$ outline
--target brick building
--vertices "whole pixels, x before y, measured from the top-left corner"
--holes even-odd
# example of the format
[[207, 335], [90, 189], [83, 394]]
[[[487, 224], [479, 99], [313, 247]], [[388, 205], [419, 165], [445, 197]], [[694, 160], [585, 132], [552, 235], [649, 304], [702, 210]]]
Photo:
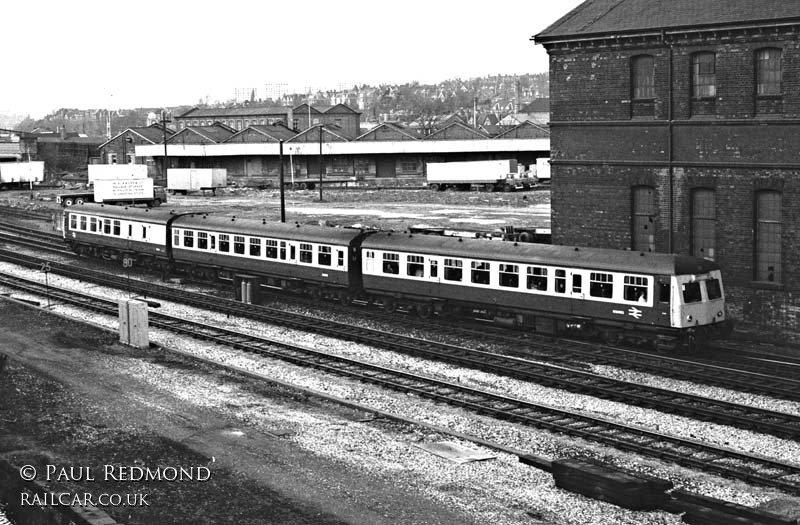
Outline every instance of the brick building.
[[693, 254], [718, 260], [724, 268], [732, 314], [746, 324], [795, 338], [800, 330], [800, 178], [800, 2], [789, 0], [588, 0], [533, 38], [550, 53], [552, 199], [552, 231], [554, 243]]

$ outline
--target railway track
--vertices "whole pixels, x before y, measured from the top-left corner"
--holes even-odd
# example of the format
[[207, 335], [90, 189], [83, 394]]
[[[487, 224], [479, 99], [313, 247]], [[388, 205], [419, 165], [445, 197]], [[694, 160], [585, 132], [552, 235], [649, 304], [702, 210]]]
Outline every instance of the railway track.
[[[209, 324], [151, 312], [150, 325], [175, 333], [254, 353], [387, 388], [463, 408], [478, 414], [575, 437], [645, 456], [757, 485], [776, 488], [792, 494], [800, 494], [800, 466], [751, 455], [567, 411], [552, 408], [492, 393], [347, 358], [335, 356], [297, 345], [249, 335]], [[69, 304], [115, 317], [118, 313], [117, 302], [69, 290], [63, 290], [20, 278], [3, 278], [3, 285], [38, 294], [47, 294], [52, 300]]]
[[[491, 352], [426, 340], [411, 336], [355, 326], [275, 309], [243, 304], [238, 302], [100, 273], [50, 262], [50, 270], [74, 278], [128, 290], [144, 296], [168, 300], [214, 311], [360, 343], [415, 356], [447, 362], [470, 368], [494, 373], [551, 387], [706, 421], [733, 426], [789, 439], [800, 439], [800, 417], [787, 414], [634, 383], [620, 381], [570, 368], [533, 362], [527, 359], [511, 357]], [[0, 249], [0, 259], [11, 259], [34, 268], [41, 267], [41, 261], [30, 256], [5, 253]]]

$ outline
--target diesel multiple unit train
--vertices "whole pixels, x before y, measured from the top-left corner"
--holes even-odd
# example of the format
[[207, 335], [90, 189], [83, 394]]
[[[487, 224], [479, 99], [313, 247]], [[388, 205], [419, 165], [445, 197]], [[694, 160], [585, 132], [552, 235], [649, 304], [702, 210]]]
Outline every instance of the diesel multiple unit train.
[[223, 280], [302, 292], [348, 303], [355, 299], [381, 305], [386, 311], [413, 310], [423, 317], [434, 315], [467, 315], [543, 333], [560, 334], [578, 331], [604, 337], [607, 341], [658, 342], [675, 346], [723, 337], [729, 330], [720, 269], [714, 262], [689, 256], [511, 242], [280, 223], [203, 213], [93, 205], [86, 205], [65, 209], [63, 230], [66, 241], [77, 254], [108, 258], [133, 257], [139, 266], [211, 280]]

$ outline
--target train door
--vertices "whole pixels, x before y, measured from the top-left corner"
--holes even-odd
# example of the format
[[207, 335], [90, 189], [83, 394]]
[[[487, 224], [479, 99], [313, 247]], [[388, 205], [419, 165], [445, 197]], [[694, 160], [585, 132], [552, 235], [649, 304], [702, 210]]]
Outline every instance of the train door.
[[584, 300], [586, 296], [586, 289], [588, 286], [588, 282], [582, 272], [569, 270], [567, 272], [567, 295], [571, 298], [569, 311], [574, 314], [581, 315], [585, 315], [585, 305]]
[[209, 248], [212, 252], [216, 252], [216, 241], [217, 237], [215, 233], [210, 233], [209, 236]]

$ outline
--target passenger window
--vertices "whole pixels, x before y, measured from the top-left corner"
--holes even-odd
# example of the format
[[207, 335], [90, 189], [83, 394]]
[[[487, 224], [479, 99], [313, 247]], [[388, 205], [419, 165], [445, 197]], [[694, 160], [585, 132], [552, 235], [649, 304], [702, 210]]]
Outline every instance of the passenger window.
[[709, 300], [721, 299], [722, 295], [722, 292], [719, 280], [717, 279], [709, 279], [705, 281], [707, 294]]
[[547, 277], [548, 273], [546, 268], [540, 267], [529, 267], [527, 271], [527, 289], [531, 290], [546, 291], [547, 289]]
[[278, 241], [269, 239], [267, 239], [266, 242], [265, 256], [268, 258], [274, 259], [278, 258]]
[[286, 242], [281, 240], [280, 245], [280, 254], [279, 258], [282, 260], [286, 260]]
[[647, 303], [648, 295], [647, 278], [639, 276], [628, 276], [624, 276], [623, 297], [626, 301], [635, 302]]
[[245, 236], [233, 236], [233, 249], [234, 253], [243, 255], [245, 252]]
[[399, 274], [399, 254], [393, 253], [383, 253], [383, 273], [388, 274]]
[[198, 249], [204, 250], [208, 250], [208, 232], [197, 232], [197, 245]]
[[505, 264], [500, 264], [499, 269], [499, 285], [503, 287], [517, 288], [519, 285], [519, 268], [517, 265]]
[[84, 231], [88, 230], [87, 229], [87, 217], [85, 216], [81, 216], [80, 221], [80, 229]]
[[558, 269], [555, 272], [555, 280], [554, 278], [555, 286], [555, 292], [562, 294], [566, 292], [566, 270]]
[[250, 237], [250, 248], [249, 255], [253, 257], [260, 257], [261, 253], [261, 238], [256, 238]]
[[97, 218], [91, 216], [90, 221], [90, 231], [93, 232], [97, 232], [98, 228], [98, 222]]
[[431, 260], [430, 263], [430, 277], [434, 278], [438, 277], [438, 261], [436, 260]]
[[590, 275], [590, 296], [602, 298], [612, 298], [613, 294], [613, 275], [605, 273], [591, 272]]
[[424, 257], [417, 255], [407, 255], [407, 275], [417, 277], [424, 277]]
[[301, 243], [299, 253], [299, 258], [300, 262], [305, 263], [313, 263], [313, 248], [311, 244]]
[[683, 299], [685, 304], [700, 302], [702, 299], [701, 295], [700, 282], [689, 282], [683, 284]]
[[228, 234], [219, 234], [219, 251], [226, 253], [230, 251], [230, 243]]
[[104, 219], [103, 222], [103, 233], [106, 234], [111, 234], [111, 220], [109, 219]]
[[193, 243], [194, 239], [193, 233], [195, 232], [189, 231], [184, 231], [183, 239], [183, 243], [184, 247], [193, 247], [194, 241]]
[[122, 235], [121, 234], [121, 224], [119, 220], [114, 220], [113, 223], [113, 235], [118, 236]]
[[462, 261], [454, 259], [444, 259], [444, 279], [450, 281], [456, 281], [460, 282], [462, 279]]
[[77, 217], [74, 213], [70, 215], [70, 219], [69, 226], [70, 224], [70, 229], [73, 230], [77, 229]]
[[342, 250], [337, 250], [338, 256], [338, 264], [339, 268], [344, 266], [345, 258], [344, 251]]
[[319, 265], [331, 266], [332, 256], [331, 257], [332, 250], [330, 246], [319, 246], [318, 261]]
[[471, 283], [486, 285], [490, 284], [490, 262], [474, 261], [471, 264], [472, 271], [471, 272]]

